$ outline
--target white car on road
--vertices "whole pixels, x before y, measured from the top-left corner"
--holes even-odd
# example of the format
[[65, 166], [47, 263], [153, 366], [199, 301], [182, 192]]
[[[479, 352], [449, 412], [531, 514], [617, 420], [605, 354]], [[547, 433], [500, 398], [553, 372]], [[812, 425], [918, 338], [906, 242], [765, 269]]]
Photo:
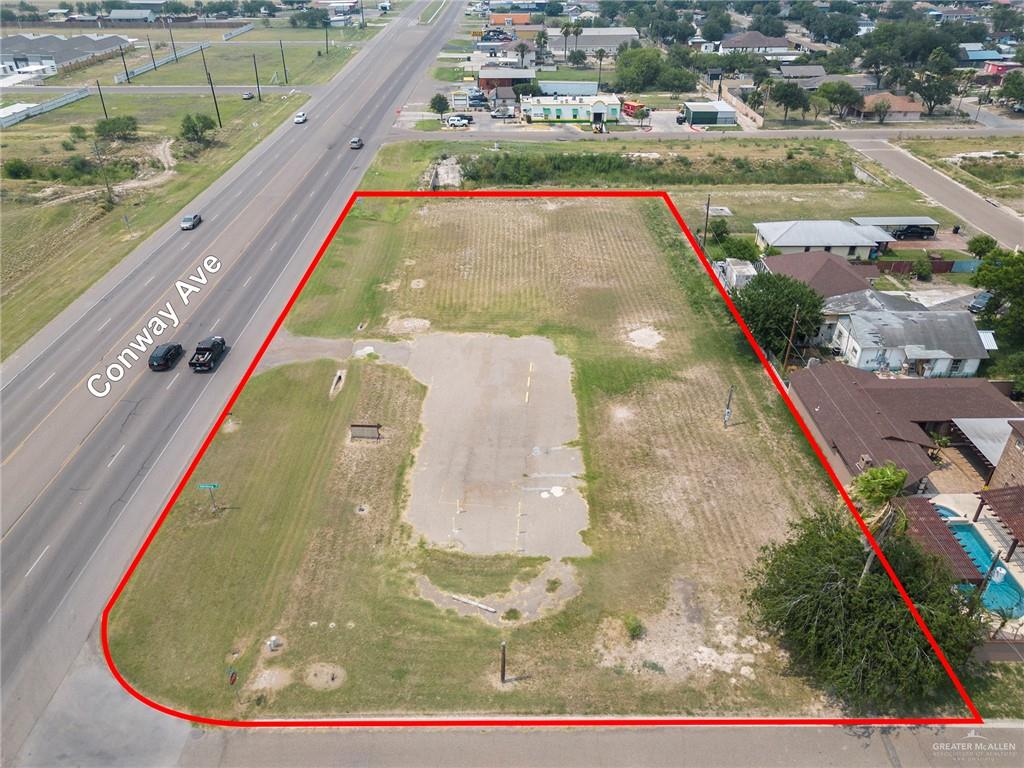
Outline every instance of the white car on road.
[[446, 123], [449, 128], [459, 128], [468, 127], [469, 123], [463, 118], [459, 116], [452, 116], [448, 117]]
[[307, 116], [305, 112], [298, 112], [295, 116], [293, 120], [294, 124], [302, 124], [307, 122]]

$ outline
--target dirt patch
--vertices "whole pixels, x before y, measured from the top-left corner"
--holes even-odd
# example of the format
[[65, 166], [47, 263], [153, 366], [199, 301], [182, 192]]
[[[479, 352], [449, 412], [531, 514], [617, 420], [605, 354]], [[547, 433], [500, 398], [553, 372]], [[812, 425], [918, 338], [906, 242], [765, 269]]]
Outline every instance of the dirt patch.
[[426, 284], [425, 280], [419, 279], [413, 279], [410, 284], [411, 288], [416, 289], [420, 289], [424, 288]]
[[334, 690], [344, 685], [347, 676], [345, 671], [341, 666], [319, 662], [307, 666], [303, 680], [306, 685], [317, 690]]
[[222, 425], [221, 430], [222, 433], [228, 434], [236, 432], [240, 429], [240, 422], [229, 413], [227, 417]]
[[418, 318], [409, 317], [401, 318], [393, 317], [388, 320], [386, 327], [387, 333], [394, 335], [404, 335], [426, 333], [430, 328], [431, 324], [429, 320]]
[[664, 340], [664, 336], [651, 326], [645, 326], [629, 331], [626, 335], [628, 343], [636, 348], [647, 350], [654, 350]]
[[278, 691], [290, 685], [293, 681], [293, 676], [291, 671], [287, 668], [275, 666], [261, 669], [255, 674], [251, 682], [247, 687], [254, 691]]

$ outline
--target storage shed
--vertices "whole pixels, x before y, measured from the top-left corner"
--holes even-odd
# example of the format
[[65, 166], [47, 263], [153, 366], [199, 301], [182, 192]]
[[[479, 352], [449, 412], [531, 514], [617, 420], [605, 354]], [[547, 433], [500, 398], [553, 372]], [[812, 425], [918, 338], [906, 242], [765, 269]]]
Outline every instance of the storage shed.
[[712, 101], [710, 102], [684, 102], [685, 121], [691, 125], [736, 125], [736, 110], [724, 101]]

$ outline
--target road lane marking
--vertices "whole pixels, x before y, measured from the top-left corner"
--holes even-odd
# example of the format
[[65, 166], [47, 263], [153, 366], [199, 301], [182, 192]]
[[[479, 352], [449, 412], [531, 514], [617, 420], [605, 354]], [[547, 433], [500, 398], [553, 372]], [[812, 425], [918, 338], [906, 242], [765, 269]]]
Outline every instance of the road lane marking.
[[56, 375], [56, 371], [55, 371], [49, 375], [37, 388], [37, 390], [41, 389]]
[[291, 222], [293, 222], [297, 219], [298, 213], [297, 213], [291, 218]]
[[155, 278], [155, 274], [149, 277], [143, 284], [144, 287], [149, 285]]
[[182, 253], [184, 252], [190, 247], [190, 243], [187, 242], [182, 245], [184, 246], [178, 251]]
[[102, 331], [112, 320], [112, 317], [109, 317], [97, 330], [98, 332]]
[[276, 247], [278, 245], [278, 241], [274, 241], [270, 248], [270, 251], [273, 251]]
[[178, 378], [180, 375], [180, 371], [175, 374], [175, 375], [165, 388], [167, 390], [169, 390], [174, 383]]
[[25, 577], [26, 579], [38, 564], [46, 553], [50, 547], [50, 545], [47, 545], [40, 554], [26, 573]]
[[245, 281], [242, 286], [243, 288], [247, 287], [250, 282], [252, 279], [252, 275], [250, 275]]
[[126, 444], [123, 444], [120, 449], [116, 452], [110, 461], [107, 465], [107, 468], [110, 468], [122, 452], [126, 446]]
[[217, 318], [211, 326], [210, 330], [213, 332], [219, 323], [221, 319], [222, 318]]

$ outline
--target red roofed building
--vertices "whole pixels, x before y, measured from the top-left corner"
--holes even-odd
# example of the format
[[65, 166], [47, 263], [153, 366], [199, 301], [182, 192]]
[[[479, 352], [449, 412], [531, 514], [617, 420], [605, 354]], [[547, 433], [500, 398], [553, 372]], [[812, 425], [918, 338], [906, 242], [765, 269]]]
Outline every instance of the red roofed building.
[[919, 121], [924, 110], [922, 104], [906, 96], [895, 95], [889, 92], [882, 92], [865, 96], [863, 106], [859, 108], [853, 108], [851, 111], [854, 116], [866, 121], [877, 120], [877, 111], [874, 106], [883, 100], [889, 103], [889, 110], [885, 117], [885, 122], [914, 122]]

